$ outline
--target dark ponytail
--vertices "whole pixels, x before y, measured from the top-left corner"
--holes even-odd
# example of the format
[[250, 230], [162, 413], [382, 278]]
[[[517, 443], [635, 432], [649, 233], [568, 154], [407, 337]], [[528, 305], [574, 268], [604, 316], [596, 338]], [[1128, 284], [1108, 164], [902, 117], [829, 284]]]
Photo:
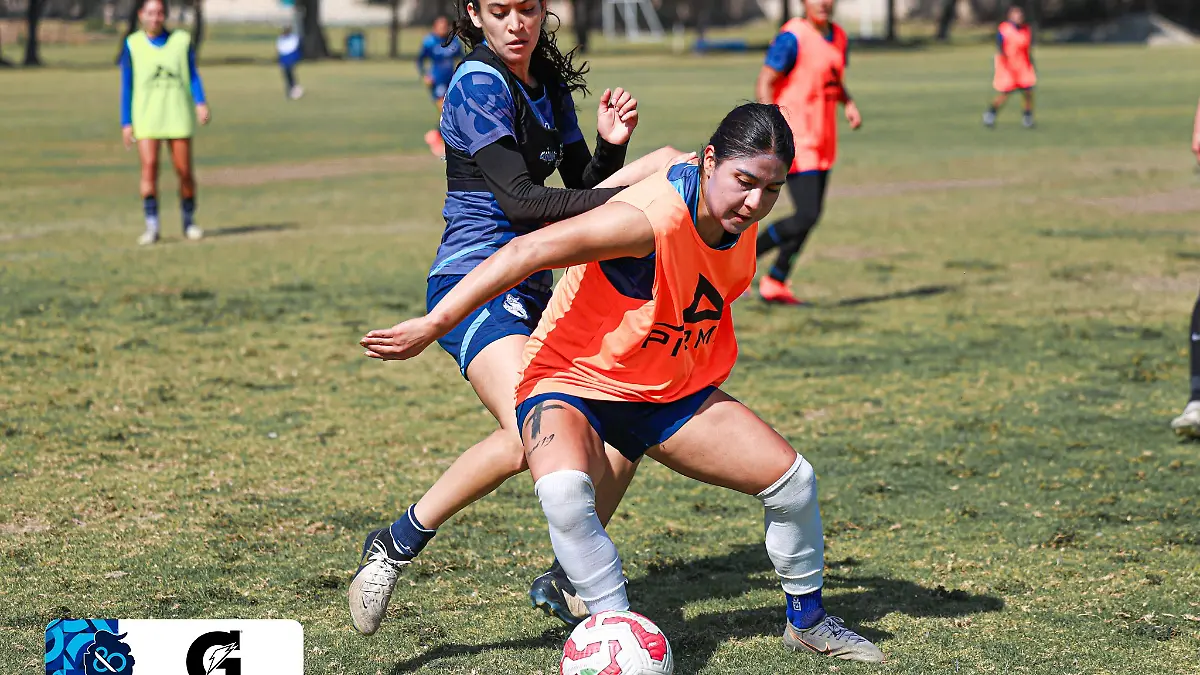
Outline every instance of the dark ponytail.
[[708, 142], [714, 149], [715, 160], [719, 164], [728, 159], [745, 158], [768, 153], [772, 154], [789, 167], [795, 158], [795, 144], [793, 134], [779, 107], [773, 104], [747, 103], [732, 110], [723, 120]]
[[[573, 61], [577, 48], [563, 54], [556, 43], [556, 31], [549, 31], [546, 26], [551, 18], [560, 23], [558, 16], [548, 10], [540, 30], [540, 35], [530, 63], [530, 72], [540, 83], [553, 87], [564, 87], [570, 92], [588, 93], [585, 77], [589, 69], [586, 61], [576, 68]], [[457, 37], [463, 42], [468, 52], [484, 42], [484, 35], [481, 28], [477, 28], [471, 20], [467, 10], [468, 4], [473, 6], [478, 14], [483, 13], [479, 0], [458, 0], [456, 4], [457, 16], [452, 28], [450, 39]], [[540, 0], [544, 6], [545, 0]]]

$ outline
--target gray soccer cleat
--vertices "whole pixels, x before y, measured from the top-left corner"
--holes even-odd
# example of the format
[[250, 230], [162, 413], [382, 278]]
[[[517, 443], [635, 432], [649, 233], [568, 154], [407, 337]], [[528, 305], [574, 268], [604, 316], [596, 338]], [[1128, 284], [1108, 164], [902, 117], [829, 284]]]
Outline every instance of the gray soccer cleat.
[[1193, 401], [1188, 403], [1183, 412], [1171, 422], [1171, 427], [1178, 436], [1189, 438], [1200, 438], [1200, 401]]
[[411, 564], [411, 557], [399, 553], [394, 544], [389, 528], [382, 528], [369, 533], [364, 544], [360, 566], [350, 584], [348, 595], [350, 613], [355, 628], [364, 635], [371, 635], [377, 631], [386, 613], [387, 607], [402, 567]]
[[996, 113], [989, 110], [984, 112], [983, 116], [982, 121], [985, 127], [990, 128], [994, 128], [996, 123], [997, 116]]
[[798, 629], [787, 623], [783, 637], [784, 645], [793, 652], [806, 651], [852, 661], [877, 663], [885, 661], [885, 655], [877, 646], [844, 626], [840, 618], [827, 615], [824, 620], [807, 629]]

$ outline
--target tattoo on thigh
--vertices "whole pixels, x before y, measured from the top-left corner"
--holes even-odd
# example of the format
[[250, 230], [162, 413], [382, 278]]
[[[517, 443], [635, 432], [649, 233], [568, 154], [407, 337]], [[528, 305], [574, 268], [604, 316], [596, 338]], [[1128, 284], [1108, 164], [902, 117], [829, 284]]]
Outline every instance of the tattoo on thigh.
[[526, 456], [530, 457], [538, 450], [549, 445], [554, 439], [555, 435], [552, 433], [537, 441], [537, 443], [527, 451]]
[[530, 440], [536, 440], [541, 434], [542, 413], [546, 410], [565, 409], [564, 405], [542, 401], [535, 405], [530, 414], [527, 423], [530, 428], [529, 436]]
[[529, 428], [529, 441], [531, 445], [526, 454], [530, 456], [538, 450], [546, 446], [554, 440], [554, 434], [552, 433], [545, 437], [541, 437], [542, 429], [542, 415], [546, 410], [565, 409], [563, 405], [544, 401], [535, 405], [529, 416], [527, 424]]

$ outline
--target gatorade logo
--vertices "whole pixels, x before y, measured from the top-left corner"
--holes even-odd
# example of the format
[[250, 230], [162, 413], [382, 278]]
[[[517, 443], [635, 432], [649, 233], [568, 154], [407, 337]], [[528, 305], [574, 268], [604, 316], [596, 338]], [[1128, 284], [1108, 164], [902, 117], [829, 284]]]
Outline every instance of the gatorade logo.
[[187, 653], [185, 664], [189, 675], [241, 675], [241, 667], [240, 658], [231, 655], [241, 649], [240, 631], [212, 631], [202, 635], [193, 642]]
[[722, 318], [725, 307], [724, 299], [711, 282], [701, 274], [698, 279], [692, 303], [682, 313], [684, 325], [676, 326], [661, 322], [656, 322], [641, 346], [644, 350], [654, 343], [671, 347], [670, 356], [676, 358], [681, 351], [698, 349], [710, 342], [718, 325], [712, 325], [705, 329], [693, 325], [708, 321], [718, 321]]

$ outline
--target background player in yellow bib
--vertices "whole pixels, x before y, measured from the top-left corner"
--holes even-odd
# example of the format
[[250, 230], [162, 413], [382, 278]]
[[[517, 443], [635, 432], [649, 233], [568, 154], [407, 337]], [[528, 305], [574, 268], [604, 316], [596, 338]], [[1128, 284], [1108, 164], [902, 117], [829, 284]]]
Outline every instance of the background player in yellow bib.
[[147, 231], [139, 238], [139, 244], [153, 244], [159, 240], [157, 185], [160, 141], [167, 141], [176, 173], [179, 179], [183, 231], [186, 239], [197, 240], [204, 235], [194, 221], [196, 187], [193, 168], [191, 140], [197, 120], [202, 124], [208, 124], [210, 115], [201, 80], [195, 66], [195, 54], [190, 35], [184, 30], [167, 31], [166, 26], [167, 0], [141, 0], [138, 15], [142, 29], [126, 38], [120, 61], [122, 76], [121, 109], [122, 136], [127, 149], [136, 143], [141, 163], [141, 190]]

